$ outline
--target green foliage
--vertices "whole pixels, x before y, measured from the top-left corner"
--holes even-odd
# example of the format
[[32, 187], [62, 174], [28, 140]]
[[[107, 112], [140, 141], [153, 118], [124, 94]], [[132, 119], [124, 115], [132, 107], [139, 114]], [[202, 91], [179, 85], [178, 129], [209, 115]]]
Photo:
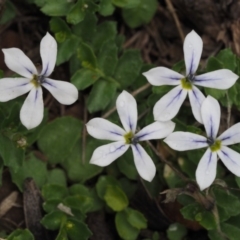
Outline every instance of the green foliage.
[[186, 235], [187, 234], [187, 230], [186, 227], [178, 223], [174, 223], [170, 225], [167, 231], [167, 236], [169, 240], [179, 240], [183, 239]]
[[34, 240], [34, 237], [30, 231], [26, 229], [24, 230], [18, 229], [16, 230], [10, 234], [7, 238], [7, 240]]
[[141, 25], [149, 23], [150, 21], [153, 17], [157, 9], [158, 4], [156, 0], [141, 0], [137, 1], [135, 0], [135, 2], [138, 2], [136, 6], [133, 8], [124, 8], [122, 14], [124, 19], [129, 27], [134, 28], [141, 26]]
[[57, 119], [50, 123], [45, 126], [42, 131], [39, 138], [38, 143], [39, 148], [45, 153], [48, 158], [50, 163], [60, 163], [64, 161], [72, 151], [75, 144], [80, 137], [80, 133], [82, 128], [82, 122], [72, 117], [63, 117], [58, 119]]

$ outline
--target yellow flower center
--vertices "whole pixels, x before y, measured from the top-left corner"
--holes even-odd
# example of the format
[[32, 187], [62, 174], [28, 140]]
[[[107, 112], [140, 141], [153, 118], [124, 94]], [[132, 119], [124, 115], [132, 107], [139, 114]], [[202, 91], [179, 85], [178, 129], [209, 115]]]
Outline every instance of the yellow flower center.
[[186, 78], [182, 78], [181, 81], [182, 88], [187, 90], [191, 90], [192, 88], [192, 83]]
[[131, 131], [129, 132], [124, 135], [125, 143], [127, 144], [131, 144], [132, 142], [132, 140], [134, 135]]
[[40, 86], [40, 83], [37, 75], [33, 75], [33, 77], [31, 81], [31, 82], [36, 88]]
[[211, 151], [213, 152], [217, 151], [221, 149], [221, 141], [220, 140], [216, 140], [210, 147]]

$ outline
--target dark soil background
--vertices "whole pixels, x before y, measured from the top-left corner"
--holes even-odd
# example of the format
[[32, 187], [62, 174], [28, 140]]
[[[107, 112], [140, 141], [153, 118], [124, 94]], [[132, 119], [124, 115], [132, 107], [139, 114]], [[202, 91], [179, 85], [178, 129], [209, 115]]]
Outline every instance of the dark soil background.
[[[215, 56], [222, 48], [231, 48], [236, 54], [240, 55], [240, 1], [228, 0], [203, 0], [199, 1], [189, 0], [160, 0], [157, 12], [151, 22], [147, 25], [134, 29], [127, 27], [122, 18], [119, 9], [110, 19], [118, 22], [119, 33], [126, 36], [126, 41], [123, 48], [131, 48], [140, 49], [143, 60], [147, 63], [169, 67], [183, 59], [183, 42], [186, 35], [193, 29], [202, 37], [204, 44], [202, 58], [202, 64], [204, 67], [205, 61], [209, 56]], [[36, 6], [27, 4], [22, 0], [13, 0], [17, 10], [17, 16], [11, 21], [4, 25], [0, 25], [0, 49], [4, 48], [17, 47], [23, 50], [36, 65], [41, 62], [39, 51], [39, 44], [42, 38], [49, 29], [49, 18], [40, 12]], [[17, 187], [12, 182], [7, 169], [5, 169], [3, 175], [3, 183], [0, 189], [0, 229], [8, 233], [19, 227], [23, 228], [29, 226], [29, 222], [34, 221], [40, 221], [41, 216], [34, 214], [40, 211], [41, 207], [41, 202], [37, 200], [31, 203], [28, 198], [18, 191]], [[141, 185], [132, 204], [143, 212], [148, 219], [150, 228], [156, 231], [163, 232], [161, 239], [166, 239], [164, 232], [170, 222], [178, 221], [182, 223], [192, 230], [187, 239], [201, 240], [208, 239], [206, 231], [202, 230], [198, 224], [183, 220], [179, 212], [180, 205], [176, 204], [162, 204], [161, 200], [157, 201], [153, 201], [149, 199], [144, 200], [144, 207], [141, 200], [147, 197]], [[114, 220], [105, 218], [104, 213], [91, 213], [88, 218], [88, 224], [95, 236], [90, 239], [97, 240], [103, 239], [109, 240], [118, 238], [114, 229]], [[44, 92], [45, 96], [44, 104], [49, 110], [50, 120], [63, 115], [71, 115], [83, 120], [84, 106], [84, 101], [80, 98], [78, 102], [69, 107], [58, 104], [56, 100], [48, 92]], [[67, 63], [55, 68], [52, 78], [57, 79], [66, 80], [70, 79], [69, 71]], [[0, 52], [0, 69], [4, 70], [6, 76], [12, 75], [11, 71], [5, 66], [2, 52]], [[31, 184], [32, 190], [30, 191], [31, 199], [39, 199], [38, 192]], [[152, 233], [147, 230], [141, 232], [140, 239], [150, 237]], [[0, 15], [4, 10], [5, 0], [0, 0]], [[41, 231], [45, 230], [36, 229], [34, 233]], [[29, 194], [27, 186], [25, 193]], [[26, 210], [24, 204], [30, 207]], [[34, 213], [31, 215], [31, 208]], [[98, 19], [101, 21], [102, 17]]]

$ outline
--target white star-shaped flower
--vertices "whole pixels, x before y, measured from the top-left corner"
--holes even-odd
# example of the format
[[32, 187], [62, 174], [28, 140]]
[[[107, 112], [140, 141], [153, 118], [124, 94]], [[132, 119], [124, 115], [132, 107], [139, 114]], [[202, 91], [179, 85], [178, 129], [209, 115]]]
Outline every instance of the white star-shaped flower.
[[130, 146], [132, 148], [135, 165], [140, 176], [147, 181], [151, 181], [155, 175], [156, 171], [155, 165], [150, 157], [144, 149], [139, 143], [141, 141], [164, 138], [172, 132], [176, 124], [171, 121], [165, 122], [155, 122], [147, 126], [137, 133], [136, 134], [137, 120], [137, 106], [136, 101], [132, 95], [125, 91], [123, 91], [118, 97], [116, 103], [117, 111], [124, 129], [123, 129], [107, 120], [100, 118], [95, 118], [89, 121], [86, 125], [88, 133], [95, 138], [105, 140], [111, 140], [115, 142], [97, 148], [94, 152], [90, 161], [90, 163], [102, 166], [107, 166], [127, 151]]
[[44, 106], [42, 96], [42, 86], [49, 90], [54, 97], [62, 104], [68, 105], [74, 103], [78, 97], [78, 90], [73, 84], [63, 81], [53, 80], [47, 77], [52, 73], [56, 62], [57, 50], [57, 44], [54, 38], [48, 33], [41, 39], [40, 48], [40, 52], [42, 60], [42, 72], [39, 74], [36, 68], [31, 61], [20, 49], [16, 48], [3, 49], [5, 60], [5, 62], [8, 68], [24, 77], [22, 78], [4, 78], [0, 80], [0, 102], [6, 102], [30, 91], [20, 111], [20, 118], [23, 125], [29, 129], [33, 128], [39, 125], [43, 118]]
[[167, 85], [175, 85], [177, 86], [164, 96], [155, 104], [153, 112], [155, 120], [164, 121], [170, 120], [175, 117], [188, 93], [190, 101], [193, 114], [196, 120], [202, 123], [202, 120], [200, 112], [202, 102], [204, 101], [205, 97], [199, 89], [195, 85], [219, 89], [227, 89], [231, 87], [235, 83], [238, 78], [238, 76], [231, 71], [226, 69], [218, 70], [200, 75], [196, 76], [195, 74], [198, 67], [202, 51], [203, 45], [202, 39], [199, 36], [195, 31], [191, 31], [185, 38], [183, 47], [185, 64], [186, 68], [186, 77], [172, 70], [165, 67], [158, 67], [154, 68], [143, 74], [151, 84], [156, 86]]
[[210, 96], [208, 96], [204, 101], [202, 105], [201, 110], [202, 118], [207, 135], [206, 137], [192, 133], [184, 132], [175, 132], [170, 134], [164, 141], [172, 148], [176, 150], [181, 151], [203, 148], [204, 147], [208, 147], [205, 153], [201, 159], [198, 165], [196, 172], [196, 179], [199, 186], [201, 190], [203, 190], [211, 185], [215, 178], [216, 177], [217, 159], [219, 157], [227, 168], [234, 174], [240, 177], [240, 154], [226, 146], [234, 144], [240, 143], [240, 122], [234, 125], [217, 137], [220, 121], [220, 106], [217, 100]]

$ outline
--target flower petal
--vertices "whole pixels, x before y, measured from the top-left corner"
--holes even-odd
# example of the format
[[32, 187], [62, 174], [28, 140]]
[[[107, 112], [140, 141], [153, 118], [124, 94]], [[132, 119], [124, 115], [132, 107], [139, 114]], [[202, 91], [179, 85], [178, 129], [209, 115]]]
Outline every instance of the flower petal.
[[198, 165], [196, 172], [196, 179], [200, 189], [203, 190], [209, 187], [213, 182], [216, 176], [217, 160], [217, 154], [216, 152], [212, 152], [209, 148], [207, 150], [201, 159]]
[[78, 91], [76, 87], [72, 84], [68, 82], [56, 80], [51, 80], [53, 79], [46, 78], [42, 85], [43, 86], [51, 92], [51, 93], [56, 99], [58, 101], [62, 104], [69, 105], [75, 102], [78, 98]]
[[145, 180], [151, 182], [154, 177], [156, 173], [156, 168], [152, 160], [140, 144], [135, 144], [137, 145], [131, 145], [133, 153], [135, 165], [140, 176]]
[[40, 52], [42, 60], [42, 70], [41, 75], [45, 76], [49, 76], [52, 72], [55, 66], [57, 54], [57, 43], [55, 39], [47, 32], [47, 33], [42, 39], [40, 45]]
[[198, 67], [202, 52], [203, 44], [201, 37], [194, 31], [192, 30], [186, 37], [184, 41], [183, 52], [184, 50], [184, 57], [186, 68], [186, 75], [195, 74], [196, 71]]
[[14, 72], [18, 73], [18, 74], [27, 78], [32, 79], [32, 78], [34, 74], [37, 75], [37, 70], [35, 66], [34, 66], [32, 62], [20, 49], [16, 48], [9, 48], [7, 49], [2, 49], [2, 50], [4, 54], [4, 59], [7, 66], [10, 69]]
[[160, 121], [168, 121], [172, 119], [172, 118], [176, 116], [181, 106], [187, 95], [187, 90], [181, 88], [183, 87], [180, 86], [178, 86], [174, 88], [160, 99], [155, 105], [153, 111], [154, 115], [154, 119]]
[[116, 103], [116, 107], [122, 124], [126, 132], [132, 131], [132, 133], [135, 133], [136, 129], [137, 121], [137, 106], [135, 98], [130, 94], [126, 91], [123, 91], [118, 97]]
[[30, 83], [29, 79], [23, 78], [4, 78], [0, 80], [0, 100], [1, 102], [5, 102], [15, 98], [26, 93], [31, 90], [34, 86]]
[[89, 134], [95, 138], [99, 139], [117, 141], [124, 141], [124, 134], [126, 134], [124, 130], [118, 126], [114, 124], [109, 121], [102, 118], [93, 118], [95, 119], [91, 119], [86, 125], [87, 130]]
[[171, 122], [173, 121], [161, 122], [157, 121], [145, 127], [136, 134], [135, 137], [138, 141], [142, 141], [154, 139], [161, 139], [167, 136], [171, 133], [172, 133], [175, 127], [175, 123]]
[[201, 115], [201, 106], [204, 100], [205, 100], [205, 96], [203, 94], [199, 89], [194, 86], [192, 86], [192, 90], [189, 90], [189, 97], [192, 110], [193, 114], [195, 118], [198, 122], [203, 123]]
[[179, 85], [180, 83], [180, 79], [184, 78], [184, 76], [172, 70], [165, 67], [156, 67], [146, 72], [142, 73], [152, 85], [158, 86], [165, 85]]
[[218, 132], [220, 121], [220, 117], [221, 113], [220, 106], [217, 100], [214, 98], [210, 96], [209, 96], [203, 101], [201, 109], [203, 123], [208, 137], [210, 137], [214, 139], [216, 138]]
[[90, 163], [93, 164], [104, 167], [110, 164], [119, 157], [125, 153], [128, 149], [130, 145], [126, 145], [123, 141], [118, 141], [120, 142], [116, 142], [104, 145], [97, 148], [93, 153]]
[[237, 176], [240, 177], [240, 154], [233, 150], [225, 146], [222, 146], [220, 150], [217, 153], [219, 157], [222, 161], [224, 164], [228, 169], [230, 171]]
[[194, 82], [195, 85], [201, 86], [218, 89], [227, 89], [233, 86], [236, 81], [239, 77], [238, 75], [227, 69], [220, 69], [222, 70], [217, 70], [212, 72], [203, 74], [195, 77]]
[[230, 145], [238, 143], [240, 143], [240, 123], [238, 123], [234, 125], [221, 134], [218, 138], [220, 141], [221, 139], [221, 144], [224, 145]]
[[20, 112], [20, 118], [22, 123], [27, 129], [31, 129], [37, 127], [41, 122], [43, 118], [43, 114], [44, 110], [42, 95], [42, 88], [40, 87], [36, 88], [34, 87], [30, 92], [26, 99], [25, 100]]
[[164, 141], [165, 142], [173, 149], [180, 151], [190, 150], [197, 149], [205, 147], [209, 146], [208, 145], [206, 137], [192, 133], [186, 132], [182, 132], [178, 131], [180, 132], [174, 132], [169, 135]]

